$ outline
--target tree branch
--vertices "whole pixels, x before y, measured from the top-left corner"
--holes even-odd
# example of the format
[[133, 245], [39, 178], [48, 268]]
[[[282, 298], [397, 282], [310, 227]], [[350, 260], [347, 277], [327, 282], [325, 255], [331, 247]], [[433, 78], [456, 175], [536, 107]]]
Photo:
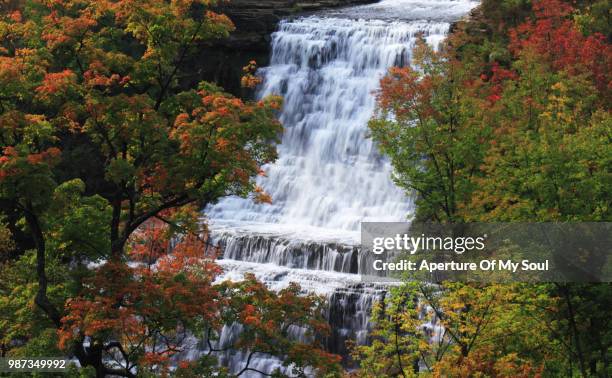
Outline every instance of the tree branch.
[[36, 270], [38, 281], [38, 290], [35, 298], [35, 302], [49, 318], [57, 328], [61, 328], [61, 317], [59, 312], [48, 298], [47, 294], [48, 280], [46, 273], [46, 248], [44, 235], [38, 219], [33, 210], [32, 204], [28, 200], [28, 204], [23, 208], [27, 224], [31, 231], [36, 248]]

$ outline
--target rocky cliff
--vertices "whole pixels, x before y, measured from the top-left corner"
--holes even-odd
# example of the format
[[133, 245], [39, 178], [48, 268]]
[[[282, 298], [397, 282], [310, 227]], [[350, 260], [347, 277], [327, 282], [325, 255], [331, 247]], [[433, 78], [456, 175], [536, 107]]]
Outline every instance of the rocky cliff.
[[216, 10], [229, 16], [236, 26], [236, 31], [228, 38], [202, 47], [200, 59], [194, 62], [195, 76], [216, 82], [230, 92], [242, 96], [246, 95], [240, 88], [241, 68], [251, 60], [256, 60], [259, 66], [265, 66], [268, 62], [270, 43], [270, 36], [275, 30], [278, 23], [282, 18], [330, 8], [377, 2], [377, 0], [320, 0], [316, 1], [308, 0], [232, 0], [222, 3]]
[[224, 43], [244, 49], [258, 50], [262, 49], [266, 50], [269, 46], [269, 36], [275, 29], [277, 24], [283, 17], [330, 8], [369, 3], [375, 2], [375, 0], [321, 0], [317, 1], [291, 0], [233, 0], [219, 7], [220, 11], [230, 17], [237, 27], [236, 32]]

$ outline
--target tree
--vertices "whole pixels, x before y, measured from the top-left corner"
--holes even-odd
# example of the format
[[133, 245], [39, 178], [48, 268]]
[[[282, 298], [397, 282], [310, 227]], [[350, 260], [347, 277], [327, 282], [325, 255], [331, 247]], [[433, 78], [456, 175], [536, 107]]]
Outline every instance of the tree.
[[471, 88], [465, 76], [467, 71], [446, 51], [436, 52], [420, 38], [414, 52], [415, 57], [413, 67], [395, 68], [382, 80], [378, 100], [378, 112], [369, 125], [373, 139], [377, 142], [382, 152], [390, 157], [394, 168], [394, 181], [411, 194], [416, 191], [417, 201], [417, 219], [425, 220], [452, 221], [457, 220], [458, 204], [464, 201], [471, 190], [470, 177], [476, 173], [483, 154], [482, 141], [490, 131], [487, 125], [470, 117], [478, 101], [467, 95]]
[[[193, 68], [184, 64], [203, 41], [226, 37], [234, 27], [228, 18], [209, 9], [216, 4], [210, 1], [116, 0], [70, 0], [48, 1], [28, 0], [5, 3], [0, 22], [0, 201], [11, 231], [21, 230], [29, 241], [17, 245], [9, 261], [3, 266], [2, 311], [11, 319], [2, 321], [1, 337], [17, 346], [6, 353], [45, 354], [60, 346], [76, 357], [83, 367], [92, 367], [98, 376], [109, 374], [127, 376], [146, 372], [167, 373], [173, 355], [183, 348], [184, 335], [219, 331], [224, 309], [233, 303], [213, 282], [219, 271], [205, 245], [207, 231], [200, 227], [198, 210], [226, 195], [252, 196], [255, 201], [269, 202], [270, 197], [254, 184], [253, 178], [261, 172], [260, 167], [276, 158], [275, 145], [282, 128], [274, 116], [281, 99], [272, 97], [256, 102], [246, 102], [227, 94], [209, 82], [194, 83]], [[306, 319], [315, 315], [318, 302], [311, 298], [292, 311]], [[304, 363], [335, 362], [334, 358], [322, 356], [320, 360], [298, 357], [297, 350], [292, 357], [298, 369]], [[303, 344], [302, 353], [322, 353], [315, 345]], [[257, 84], [250, 64], [244, 84]], [[275, 296], [260, 287], [261, 295]], [[210, 360], [203, 365], [217, 369]]]
[[375, 324], [372, 345], [357, 347], [354, 352], [355, 357], [362, 361], [358, 377], [412, 377], [418, 375], [422, 367], [436, 377], [470, 377], [475, 376], [526, 377], [537, 376], [546, 368], [549, 373], [559, 367], [546, 363], [557, 359], [562, 349], [552, 338], [554, 331], [540, 319], [554, 309], [555, 299], [548, 297], [546, 285], [516, 285], [500, 284], [484, 285], [447, 282], [439, 286], [416, 282], [410, 282], [392, 290], [391, 295], [375, 307], [373, 319]]
[[167, 232], [164, 227], [148, 224], [148, 229], [135, 236], [131, 250], [129, 264], [123, 261], [110, 261], [95, 269], [93, 275], [85, 280], [79, 296], [68, 298], [59, 334], [59, 347], [66, 350], [79, 349], [86, 339], [85, 356], [90, 359], [110, 359], [104, 366], [103, 373], [124, 376], [136, 376], [136, 370], [141, 374], [146, 371], [167, 374], [172, 357], [190, 346], [186, 341], [191, 336], [203, 336], [207, 328], [217, 329], [221, 326], [219, 312], [225, 305], [224, 300], [212, 283], [221, 270], [213, 261], [215, 250], [207, 247], [204, 242], [190, 235], [173, 247], [170, 255], [168, 241], [160, 234]]
[[[253, 275], [248, 274], [243, 282], [224, 282], [219, 289], [224, 295], [231, 298], [230, 310], [222, 315], [226, 323], [240, 323], [243, 327], [241, 337], [235, 346], [247, 351], [247, 363], [240, 373], [249, 371], [260, 372], [256, 369], [248, 366], [253, 356], [262, 355], [284, 356], [284, 366], [291, 367], [292, 374], [299, 377], [318, 376], [335, 377], [341, 374], [340, 364], [341, 357], [324, 351], [321, 343], [322, 339], [330, 334], [330, 327], [322, 312], [323, 298], [310, 294], [304, 296], [299, 285], [293, 283], [276, 293], [272, 292], [262, 283], [257, 281]], [[304, 330], [303, 339], [296, 342], [295, 333]]]
[[611, 183], [609, 146], [610, 124], [608, 84], [612, 50], [598, 35], [583, 36], [572, 21], [565, 17], [573, 11], [569, 5], [556, 1], [542, 1], [534, 3], [535, 20], [526, 22], [511, 30], [511, 47], [517, 59], [514, 63], [515, 80], [504, 79], [499, 85], [498, 100], [492, 110], [498, 115], [494, 120], [495, 136], [481, 168], [482, 175], [477, 179], [478, 187], [465, 211], [466, 217], [481, 219], [512, 220], [589, 220], [598, 221], [610, 219], [610, 205], [608, 189]]
[[[417, 46], [415, 68], [394, 69], [383, 79], [379, 96], [380, 111], [370, 125], [373, 136], [394, 165], [397, 184], [417, 192], [417, 220], [468, 222], [608, 221], [610, 217], [610, 70], [612, 51], [608, 39], [597, 32], [607, 30], [605, 2], [578, 2], [544, 0], [528, 2], [518, 1], [484, 2], [474, 18], [459, 24], [440, 55]], [[442, 283], [434, 295], [424, 290], [412, 290], [413, 283], [406, 283], [380, 306], [373, 316], [377, 324], [372, 345], [356, 349], [364, 376], [416, 374], [415, 364], [424, 362], [434, 375], [455, 376], [491, 375], [495, 376], [576, 375], [585, 376], [610, 376], [610, 336], [608, 320], [601, 310], [612, 298], [609, 284], [501, 285], [471, 285]], [[426, 337], [419, 329], [418, 306], [414, 298], [432, 309], [443, 325], [447, 343], [436, 345], [414, 341]], [[507, 333], [525, 323], [541, 334], [537, 337], [521, 333]], [[536, 344], [552, 352], [547, 357], [533, 350]], [[525, 303], [527, 311], [516, 308], [517, 303]]]
[[[106, 361], [105, 373], [125, 376], [146, 375], [169, 375], [173, 365], [183, 369], [199, 366], [215, 372], [217, 353], [230, 349], [240, 350], [249, 356], [236, 376], [258, 370], [251, 365], [252, 355], [263, 354], [280, 357], [298, 373], [308, 369], [320, 373], [337, 372], [340, 357], [325, 352], [315, 341], [329, 331], [329, 326], [322, 316], [322, 299], [314, 295], [300, 295], [301, 288], [294, 284], [276, 294], [252, 276], [247, 276], [244, 281], [214, 284], [222, 270], [213, 261], [218, 251], [196, 234], [184, 234], [170, 246], [171, 236], [176, 240], [170, 226], [159, 220], [152, 220], [130, 239], [129, 262], [106, 263], [95, 269], [94, 274], [85, 281], [80, 295], [69, 299], [66, 304], [66, 313], [59, 331], [59, 344], [62, 349], [89, 339], [88, 356], [99, 352]], [[177, 361], [176, 355], [193, 347], [194, 337], [208, 343], [207, 353], [198, 361]], [[236, 339], [221, 345], [219, 338], [221, 328], [227, 325], [239, 325], [243, 329]], [[291, 335], [291, 327], [300, 327], [313, 336], [310, 342], [295, 340]]]

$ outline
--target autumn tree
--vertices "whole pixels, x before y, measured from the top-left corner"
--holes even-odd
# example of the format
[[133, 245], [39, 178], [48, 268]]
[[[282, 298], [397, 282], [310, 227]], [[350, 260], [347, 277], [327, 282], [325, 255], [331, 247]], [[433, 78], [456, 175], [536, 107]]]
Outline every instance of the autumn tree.
[[489, 132], [487, 125], [468, 116], [477, 102], [466, 94], [473, 89], [466, 85], [466, 70], [444, 50], [436, 53], [423, 39], [419, 39], [415, 48], [413, 66], [402, 68], [392, 68], [389, 74], [382, 80], [378, 97], [378, 111], [375, 117], [369, 124], [372, 136], [383, 153], [390, 157], [394, 168], [394, 181], [417, 199], [417, 219], [425, 220], [452, 221], [457, 220], [458, 205], [472, 191], [470, 177], [476, 173], [483, 154], [482, 142]]
[[[340, 357], [325, 352], [317, 342], [329, 332], [329, 326], [322, 316], [323, 299], [315, 295], [302, 295], [300, 286], [293, 284], [276, 294], [250, 275], [240, 282], [214, 283], [223, 270], [213, 261], [218, 251], [198, 234], [175, 234], [171, 226], [158, 219], [149, 221], [133, 235], [128, 244], [129, 262], [110, 262], [93, 269], [93, 273], [85, 281], [80, 295], [69, 299], [66, 304], [66, 313], [59, 331], [59, 347], [63, 347], [89, 339], [88, 355], [100, 354], [105, 360], [106, 373], [124, 376], [168, 375], [176, 368], [175, 375], [185, 375], [188, 370], [205, 369], [198, 376], [221, 374], [240, 376], [248, 372], [260, 372], [252, 363], [254, 355], [276, 356], [296, 372], [306, 371], [322, 375], [329, 372], [338, 372]], [[217, 366], [217, 356], [230, 350], [248, 355], [234, 375]], [[204, 353], [198, 360], [182, 360], [177, 356], [194, 348], [195, 340], [201, 340], [207, 346]], [[233, 340], [221, 340], [221, 331], [224, 326], [241, 328]], [[312, 336], [309, 342], [296, 340], [291, 332], [296, 326]], [[186, 219], [185, 213], [180, 218]]]
[[447, 282], [439, 286], [413, 281], [391, 290], [391, 295], [376, 305], [373, 314], [374, 328], [371, 345], [355, 347], [353, 356], [361, 362], [361, 368], [356, 377], [415, 377], [425, 370], [435, 377], [466, 377], [479, 376], [512, 377], [532, 377], [544, 372], [562, 374], [554, 363], [548, 363], [558, 359], [562, 349], [552, 338], [554, 331], [540, 319], [554, 309], [555, 300], [548, 296], [545, 287], [522, 284], [510, 285], [505, 284], [479, 285]]
[[[186, 65], [193, 53], [207, 40], [226, 37], [234, 28], [228, 17], [211, 11], [215, 1], [109, 0], [70, 0], [46, 1], [3, 2], [0, 20], [0, 194], [3, 216], [2, 238], [8, 229], [16, 245], [8, 262], [2, 259], [1, 345], [12, 344], [11, 355], [33, 356], [67, 352], [101, 376], [169, 372], [174, 356], [183, 349], [186, 336], [220, 331], [224, 310], [235, 301], [212, 283], [220, 272], [205, 244], [206, 229], [199, 228], [199, 210], [227, 195], [251, 196], [256, 201], [268, 202], [270, 197], [253, 183], [262, 165], [276, 159], [275, 145], [282, 128], [274, 116], [281, 100], [271, 97], [255, 102], [242, 101], [209, 82], [194, 82], [194, 68]], [[294, 349], [286, 349], [298, 369], [305, 364], [331, 363], [336, 359], [325, 355], [312, 345], [301, 344]], [[318, 301], [309, 297], [286, 311], [307, 327], [316, 314]], [[253, 285], [274, 304], [276, 297], [250, 279]], [[244, 84], [256, 85], [257, 79], [249, 73]], [[300, 357], [314, 350], [309, 358]]]
[[[465, 216], [472, 219], [519, 220], [565, 220], [598, 221], [610, 219], [610, 198], [608, 190], [611, 182], [609, 144], [610, 127], [609, 100], [610, 66], [612, 62], [612, 50], [601, 35], [584, 36], [573, 21], [567, 18], [573, 10], [568, 4], [556, 1], [543, 1], [534, 3], [534, 17], [510, 31], [511, 41], [510, 47], [516, 57], [513, 67], [515, 80], [504, 78], [493, 88], [496, 101], [489, 109], [498, 116], [494, 119], [495, 137], [489, 142], [491, 146], [481, 168], [481, 178], [477, 179], [478, 187], [466, 209]], [[494, 82], [494, 77], [486, 77], [489, 83]]]
[[[226, 323], [242, 324], [242, 331], [236, 347], [246, 351], [245, 355], [247, 362], [239, 374], [247, 371], [263, 373], [248, 365], [252, 358], [259, 356], [284, 356], [283, 365], [290, 369], [293, 376], [301, 377], [318, 376], [333, 377], [341, 375], [340, 356], [329, 353], [323, 349], [322, 340], [330, 334], [330, 327], [322, 312], [323, 298], [312, 294], [304, 295], [299, 285], [293, 283], [276, 293], [271, 291], [262, 283], [257, 281], [253, 274], [248, 274], [243, 282], [226, 282], [220, 285], [220, 292], [230, 299], [229, 311], [224, 312], [223, 318]], [[296, 334], [302, 334], [301, 340], [295, 342]], [[313, 343], [318, 348], [313, 348]]]
[[[417, 205], [416, 219], [459, 222], [610, 221], [610, 141], [610, 94], [612, 50], [606, 36], [608, 12], [601, 10], [606, 2], [538, 1], [484, 1], [472, 20], [460, 22], [438, 54], [420, 44], [415, 52], [415, 65], [411, 68], [393, 68], [383, 80], [378, 98], [379, 112], [370, 124], [373, 136], [395, 167], [395, 180], [400, 186], [416, 193]], [[409, 282], [379, 306], [374, 314], [376, 326], [372, 345], [355, 349], [356, 356], [362, 360], [362, 376], [409, 376], [417, 373], [416, 364], [426, 365], [424, 369], [441, 376], [524, 376], [551, 375], [610, 376], [610, 326], [603, 308], [612, 297], [609, 284], [488, 285], [441, 283], [434, 295], [423, 290], [413, 291]], [[420, 329], [419, 304], [430, 308], [444, 327], [446, 343], [418, 343], [415, 339], [431, 341]], [[521, 324], [538, 331], [538, 337], [522, 332]], [[537, 351], [543, 347], [552, 353], [545, 356]]]
[[[472, 220], [519, 221], [610, 221], [611, 156], [610, 151], [610, 92], [612, 52], [609, 42], [599, 31], [606, 32], [602, 26], [609, 15], [600, 13], [601, 2], [583, 4], [578, 10], [569, 2], [548, 0], [533, 2], [533, 13], [509, 33], [509, 48], [514, 58], [512, 69], [517, 75], [516, 80], [503, 80], [499, 85], [499, 99], [491, 109], [496, 115], [495, 134], [481, 170], [485, 174], [476, 180], [478, 187], [463, 213]], [[582, 376], [609, 375], [610, 328], [606, 318], [599, 310], [612, 296], [609, 284], [556, 284], [550, 288], [550, 295], [561, 298], [556, 312], [550, 317], [568, 353], [564, 363], [569, 375], [575, 371]], [[588, 324], [597, 326], [601, 331], [593, 333]]]

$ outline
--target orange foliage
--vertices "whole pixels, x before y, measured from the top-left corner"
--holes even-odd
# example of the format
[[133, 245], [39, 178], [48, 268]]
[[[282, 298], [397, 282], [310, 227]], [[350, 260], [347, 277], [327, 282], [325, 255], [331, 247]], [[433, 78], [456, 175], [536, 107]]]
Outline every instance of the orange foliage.
[[[85, 283], [87, 289], [80, 297], [69, 300], [66, 304], [67, 313], [62, 320], [63, 325], [59, 332], [60, 348], [67, 348], [72, 342], [78, 342], [85, 336], [110, 338], [121, 342], [124, 348], [130, 349], [139, 348], [138, 344], [147, 345], [149, 349], [140, 362], [145, 365], [167, 363], [169, 357], [181, 350], [183, 338], [176, 336], [178, 332], [194, 322], [202, 322], [212, 327], [219, 327], [218, 312], [224, 301], [211, 284], [221, 269], [214, 263], [205, 242], [194, 235], [188, 235], [175, 245], [170, 255], [170, 242], [166, 228], [161, 221], [150, 221], [132, 239], [131, 263], [110, 261], [97, 268], [94, 276]], [[163, 337], [164, 343], [160, 343], [159, 337]]]
[[42, 97], [47, 97], [50, 95], [64, 90], [70, 85], [76, 81], [76, 76], [72, 70], [67, 69], [63, 71], [55, 73], [47, 73], [44, 78], [42, 84], [36, 88], [36, 92]]
[[572, 19], [568, 17], [574, 10], [568, 3], [558, 0], [538, 0], [533, 3], [535, 19], [524, 23], [510, 31], [510, 48], [517, 56], [529, 51], [534, 51], [543, 59], [549, 62], [555, 70], [563, 70], [572, 75], [586, 74], [590, 76], [602, 95], [609, 95], [612, 88], [612, 49], [604, 36], [597, 33], [593, 35], [586, 36], [582, 34]]
[[264, 203], [271, 204], [272, 202], [272, 198], [269, 194], [265, 192], [263, 188], [262, 188], [258, 186], [255, 188], [254, 195], [254, 199], [256, 203]]
[[250, 61], [247, 66], [243, 67], [243, 71], [245, 74], [241, 79], [241, 83], [242, 87], [254, 89], [258, 85], [261, 83], [262, 79], [256, 76], [257, 65], [255, 61]]

